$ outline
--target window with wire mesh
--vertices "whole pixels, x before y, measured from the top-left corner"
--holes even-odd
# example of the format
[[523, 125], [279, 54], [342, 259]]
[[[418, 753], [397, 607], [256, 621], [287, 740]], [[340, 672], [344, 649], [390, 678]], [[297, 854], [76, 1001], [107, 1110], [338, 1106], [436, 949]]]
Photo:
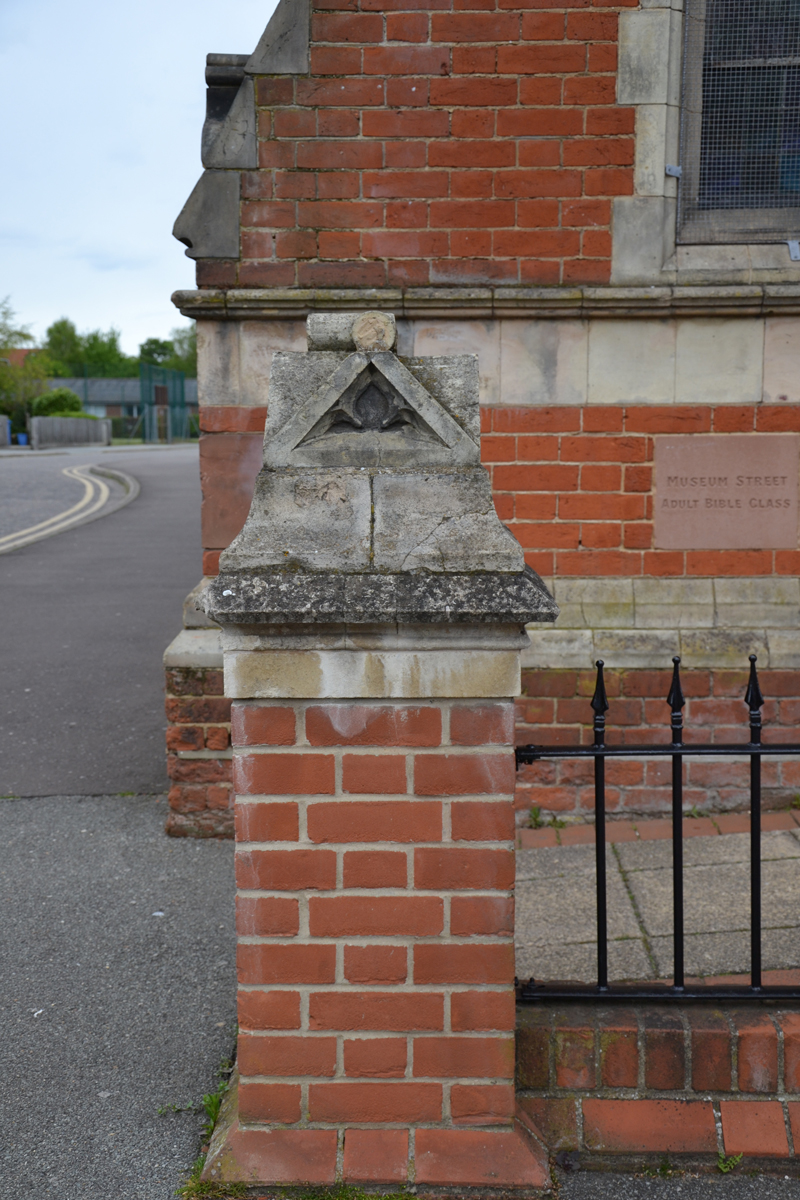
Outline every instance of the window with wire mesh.
[[678, 241], [684, 243], [771, 242], [800, 237], [800, 0], [687, 0], [681, 139], [682, 176], [679, 192]]

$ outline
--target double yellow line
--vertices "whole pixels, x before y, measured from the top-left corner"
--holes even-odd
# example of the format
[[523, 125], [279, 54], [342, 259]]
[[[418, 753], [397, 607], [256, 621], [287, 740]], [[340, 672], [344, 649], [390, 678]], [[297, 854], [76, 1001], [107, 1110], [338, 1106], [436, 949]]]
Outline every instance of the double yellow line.
[[0, 554], [11, 551], [69, 528], [83, 521], [88, 517], [94, 514], [106, 504], [110, 495], [110, 489], [102, 480], [89, 474], [91, 466], [67, 467], [61, 472], [67, 477], [81, 482], [84, 486], [84, 494], [80, 501], [68, 509], [40, 523], [0, 538]]

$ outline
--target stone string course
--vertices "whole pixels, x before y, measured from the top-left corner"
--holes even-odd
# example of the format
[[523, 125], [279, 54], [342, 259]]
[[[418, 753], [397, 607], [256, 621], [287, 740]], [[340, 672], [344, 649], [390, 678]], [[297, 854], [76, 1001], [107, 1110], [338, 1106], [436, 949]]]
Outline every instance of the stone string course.
[[784, 1011], [728, 1008], [723, 1012], [704, 1006], [669, 1009], [610, 1005], [601, 1009], [522, 1006], [518, 1012], [516, 1081], [519, 1103], [540, 1131], [552, 1153], [575, 1156], [587, 1163], [593, 1158], [656, 1154], [713, 1159], [718, 1153], [765, 1160], [788, 1159], [800, 1153], [800, 1013]]

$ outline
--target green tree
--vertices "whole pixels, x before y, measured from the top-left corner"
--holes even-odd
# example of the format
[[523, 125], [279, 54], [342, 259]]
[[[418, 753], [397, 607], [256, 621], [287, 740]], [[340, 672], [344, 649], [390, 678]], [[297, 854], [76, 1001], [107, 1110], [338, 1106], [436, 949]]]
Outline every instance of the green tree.
[[131, 377], [138, 373], [139, 358], [124, 354], [119, 344], [120, 332], [112, 327], [107, 331], [95, 330], [82, 334], [78, 332], [73, 322], [67, 318], [62, 318], [48, 327], [45, 345], [55, 376], [73, 378], [87, 375], [91, 377]]
[[161, 366], [167, 365], [174, 353], [174, 343], [170, 340], [164, 340], [153, 337], [145, 340], [139, 347], [140, 362]]
[[47, 330], [45, 344], [52, 366], [54, 375], [58, 377], [75, 377], [83, 374], [82, 364], [83, 349], [80, 337], [73, 322], [66, 318], [55, 321]]
[[197, 339], [196, 324], [193, 320], [189, 326], [177, 327], [170, 332], [174, 349], [171, 358], [165, 365], [183, 371], [188, 378], [197, 378]]
[[23, 347], [34, 340], [27, 326], [16, 326], [16, 315], [11, 305], [10, 297], [6, 296], [0, 303], [0, 350], [4, 351]]
[[0, 299], [0, 413], [11, 417], [13, 432], [25, 431], [26, 418], [34, 398], [47, 390], [47, 379], [50, 365], [46, 355], [40, 352], [30, 352], [20, 364], [10, 361], [7, 352], [23, 348], [34, 340], [27, 327], [16, 325], [16, 315], [10, 303], [10, 298]]
[[66, 387], [57, 387], [34, 398], [31, 405], [31, 415], [36, 416], [62, 416], [82, 413], [82, 400], [74, 391]]
[[83, 335], [84, 359], [89, 377], [128, 377], [137, 375], [139, 367], [138, 358], [125, 355], [119, 344], [120, 332], [113, 328], [104, 333], [98, 329]]

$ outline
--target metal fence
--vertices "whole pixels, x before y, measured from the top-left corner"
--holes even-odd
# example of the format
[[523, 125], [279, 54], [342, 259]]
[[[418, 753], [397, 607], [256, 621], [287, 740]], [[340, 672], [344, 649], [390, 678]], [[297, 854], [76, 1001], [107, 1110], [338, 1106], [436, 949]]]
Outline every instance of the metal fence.
[[[587, 746], [523, 745], [516, 749], [517, 766], [555, 758], [594, 760], [597, 955], [597, 984], [546, 984], [532, 979], [522, 986], [520, 998], [524, 1003], [546, 999], [658, 1001], [718, 1001], [724, 998], [738, 1002], [771, 999], [800, 999], [800, 988], [767, 986], [762, 983], [761, 931], [762, 917], [761, 839], [761, 762], [763, 755], [800, 756], [800, 744], [762, 744], [761, 694], [756, 667], [757, 655], [749, 655], [750, 673], [744, 700], [749, 710], [749, 742], [736, 744], [684, 744], [682, 710], [685, 704], [681, 686], [678, 656], [673, 659], [673, 678], [667, 701], [671, 710], [671, 743], [648, 745], [607, 745], [605, 741], [605, 714], [609, 707], [605, 689], [602, 660], [597, 660], [596, 686], [592, 700], [594, 744]], [[683, 758], [691, 756], [745, 756], [750, 759], [750, 985], [687, 985], [684, 968], [683, 823]], [[608, 909], [607, 905], [605, 760], [609, 758], [665, 757], [672, 760], [673, 983], [608, 984]]]
[[187, 407], [186, 399], [187, 383], [195, 384], [193, 394], [196, 398], [196, 380], [187, 381], [181, 371], [140, 363], [140, 385], [142, 422], [141, 429], [143, 442], [167, 442], [180, 441], [199, 436], [199, 421], [197, 411]]

